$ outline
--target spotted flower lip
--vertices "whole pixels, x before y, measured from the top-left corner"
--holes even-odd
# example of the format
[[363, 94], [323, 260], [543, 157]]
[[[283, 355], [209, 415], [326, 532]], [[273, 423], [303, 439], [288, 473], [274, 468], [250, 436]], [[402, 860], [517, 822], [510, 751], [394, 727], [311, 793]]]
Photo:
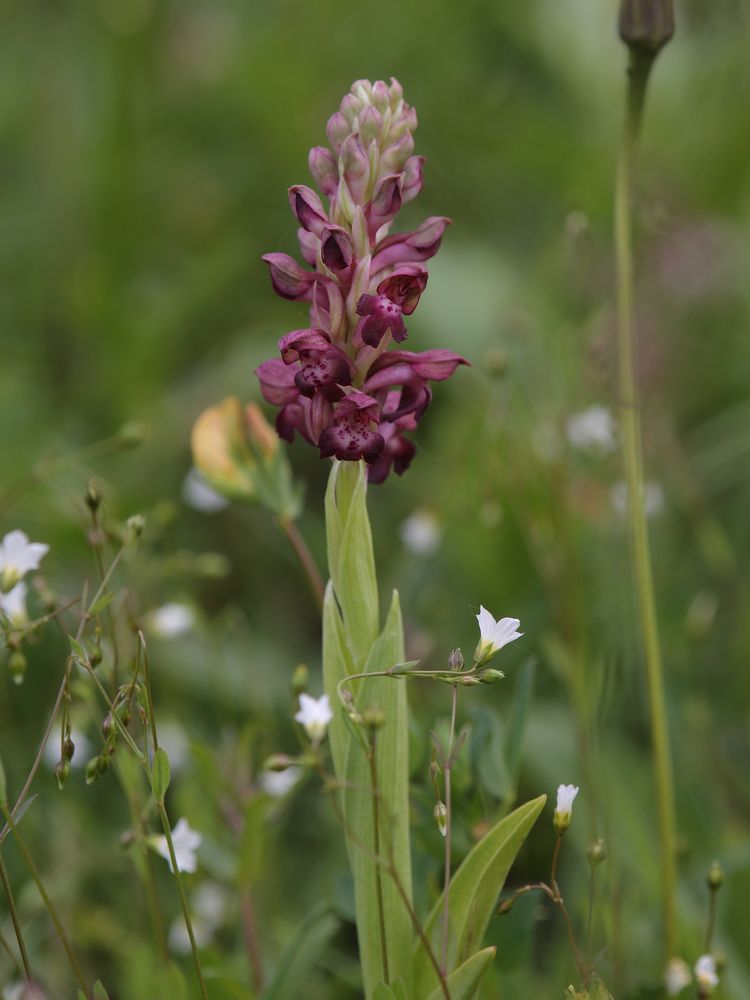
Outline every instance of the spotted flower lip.
[[363, 458], [369, 462], [375, 461], [382, 453], [385, 443], [383, 436], [372, 428], [372, 424], [379, 421], [379, 407], [376, 400], [362, 392], [355, 391], [342, 399], [336, 409], [332, 424], [325, 428], [320, 436], [319, 443], [321, 457], [334, 456], [343, 460], [356, 460]]
[[391, 82], [356, 80], [326, 125], [330, 147], [312, 147], [307, 163], [321, 194], [301, 183], [288, 188], [289, 201], [299, 226], [297, 233], [303, 265], [282, 252], [264, 255], [275, 292], [286, 299], [310, 304], [309, 328], [290, 332], [279, 341], [280, 357], [263, 362], [256, 371], [264, 398], [279, 409], [276, 426], [279, 436], [291, 442], [297, 434], [319, 448], [321, 456], [353, 461], [363, 459], [369, 464], [369, 481], [382, 482], [392, 470], [401, 475], [414, 458], [415, 448], [408, 435], [414, 432], [432, 400], [431, 382], [447, 379], [466, 359], [448, 350], [413, 352], [388, 349], [407, 338], [405, 317], [414, 314], [429, 279], [425, 264], [438, 250], [450, 219], [432, 215], [410, 232], [390, 233], [400, 207], [422, 191], [424, 158], [413, 153], [417, 114], [404, 100], [401, 85], [392, 77]]

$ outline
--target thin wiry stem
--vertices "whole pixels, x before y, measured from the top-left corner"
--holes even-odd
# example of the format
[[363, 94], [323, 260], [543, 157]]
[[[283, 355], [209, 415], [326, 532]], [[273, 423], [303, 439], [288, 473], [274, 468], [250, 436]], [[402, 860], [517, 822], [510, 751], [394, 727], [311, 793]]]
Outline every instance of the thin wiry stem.
[[[32, 978], [29, 959], [21, 926], [16, 907], [11, 885], [2, 855], [0, 855], [0, 881], [4, 890], [11, 919], [22, 960], [25, 978], [30, 982]], [[15, 958], [8, 948], [9, 953], [15, 962]]]
[[656, 609], [651, 556], [644, 502], [644, 479], [639, 401], [635, 375], [633, 317], [634, 277], [632, 223], [633, 209], [633, 177], [647, 84], [653, 61], [653, 55], [632, 50], [628, 72], [625, 122], [617, 170], [615, 205], [615, 250], [617, 277], [617, 325], [620, 413], [625, 471], [628, 489], [628, 513], [639, 619], [643, 639], [650, 709], [652, 748], [659, 828], [665, 963], [674, 955], [676, 935], [676, 876], [674, 790], [664, 689], [663, 667]]
[[278, 522], [290, 543], [305, 573], [311, 591], [314, 597], [319, 611], [322, 611], [324, 594], [324, 583], [316, 563], [308, 546], [295, 521], [288, 517], [279, 517]]
[[[380, 797], [376, 758], [376, 737], [374, 729], [371, 733], [370, 746], [368, 756], [372, 788], [373, 828], [373, 843], [375, 856], [380, 856], [380, 812], [379, 801]], [[384, 981], [387, 986], [390, 982], [390, 978], [383, 892], [381, 866], [375, 865], [376, 895], [378, 910], [379, 928]]]

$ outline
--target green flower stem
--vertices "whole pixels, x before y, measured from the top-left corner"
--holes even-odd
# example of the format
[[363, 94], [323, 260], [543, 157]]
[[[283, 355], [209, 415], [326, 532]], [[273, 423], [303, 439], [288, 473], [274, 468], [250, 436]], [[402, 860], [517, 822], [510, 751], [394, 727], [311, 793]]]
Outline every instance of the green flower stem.
[[277, 521], [289, 541], [305, 573], [309, 586], [317, 605], [319, 611], [322, 611], [324, 594], [324, 583], [314, 559], [296, 523], [290, 516], [280, 516]]
[[617, 170], [615, 205], [615, 248], [617, 279], [617, 326], [620, 412], [625, 470], [628, 489], [628, 510], [639, 619], [643, 637], [651, 722], [652, 750], [659, 826], [665, 963], [674, 955], [676, 938], [676, 874], [674, 793], [661, 652], [655, 601], [652, 567], [644, 501], [644, 481], [639, 403], [634, 368], [633, 303], [633, 177], [647, 84], [654, 56], [633, 50], [630, 55], [624, 129]]
[[454, 745], [458, 689], [454, 684], [451, 690], [451, 710], [447, 757], [444, 766], [444, 779], [446, 815], [445, 826], [444, 878], [441, 951], [441, 967], [445, 977], [448, 972], [448, 950], [450, 919], [450, 894], [452, 835], [452, 797], [451, 780], [453, 745]]
[[[6, 898], [11, 919], [22, 960], [25, 978], [30, 982], [32, 978], [29, 959], [21, 926], [16, 907], [11, 885], [2, 855], [0, 855], [0, 878]], [[7, 949], [14, 961], [16, 960], [11, 951]]]
[[208, 995], [203, 974], [194, 933], [187, 899], [181, 874], [177, 864], [172, 837], [170, 822], [163, 801], [157, 801], [157, 806], [169, 852], [172, 867], [177, 886], [184, 921], [191, 947], [197, 977], [199, 984], [202, 1000], [208, 1000]]
[[[372, 730], [367, 756], [370, 770], [372, 790], [373, 826], [373, 843], [375, 856], [380, 858], [380, 812], [379, 803], [380, 797], [376, 757], [376, 732]], [[383, 968], [383, 978], [386, 985], [390, 984], [390, 975], [388, 961], [386, 929], [382, 882], [382, 866], [376, 863], [375, 870], [377, 903]]]
[[12, 964], [20, 975], [28, 980], [23, 969], [11, 947], [1, 932], [0, 935], [0, 946], [7, 955]]
[[87, 998], [91, 996], [90, 990], [84, 973], [70, 943], [67, 933], [47, 892], [32, 856], [16, 824], [6, 803], [1, 803], [0, 807], [17, 844], [18, 848], [43, 900], [45, 906], [51, 918], [77, 980]]

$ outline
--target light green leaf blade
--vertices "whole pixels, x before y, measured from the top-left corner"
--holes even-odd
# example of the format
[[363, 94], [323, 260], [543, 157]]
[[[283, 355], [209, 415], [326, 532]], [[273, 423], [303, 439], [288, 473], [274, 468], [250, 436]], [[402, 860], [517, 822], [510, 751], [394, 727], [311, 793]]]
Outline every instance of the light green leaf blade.
[[357, 478], [343, 524], [338, 569], [338, 581], [334, 580], [334, 587], [343, 618], [347, 643], [356, 669], [361, 670], [379, 630], [378, 592], [371, 532], [366, 503], [367, 480], [365, 463], [359, 465]]
[[[480, 946], [497, 900], [510, 868], [528, 833], [544, 807], [546, 796], [541, 796], [521, 806], [494, 826], [472, 850], [453, 876], [449, 889], [449, 906], [452, 944], [448, 967], [455, 969], [467, 961]], [[417, 941], [414, 954], [416, 996], [426, 996], [440, 984], [421, 942]], [[435, 948], [440, 929], [440, 920], [443, 910], [442, 893], [426, 921], [425, 930]]]
[[97, 980], [93, 988], [93, 994], [94, 1000], [109, 1000], [109, 996], [103, 985], [100, 980]]
[[169, 758], [165, 750], [160, 747], [155, 751], [152, 767], [152, 788], [154, 796], [157, 801], [163, 803], [165, 795], [170, 783], [171, 773]]
[[[482, 980], [496, 953], [496, 947], [489, 947], [474, 954], [464, 963], [448, 976], [447, 983], [451, 1000], [473, 1000], [478, 990]], [[429, 995], [428, 1000], [443, 1000], [444, 996], [443, 989], [439, 986]]]
[[338, 929], [339, 921], [325, 903], [320, 903], [309, 912], [281, 954], [275, 971], [262, 996], [262, 1000], [294, 1000], [305, 995], [306, 980], [317, 962], [321, 953]]
[[[412, 892], [409, 832], [407, 689], [403, 682], [391, 677], [357, 682], [356, 704], [360, 713], [369, 707], [379, 707], [385, 715], [385, 725], [378, 731], [376, 756], [380, 796], [380, 856], [391, 856], [404, 891], [410, 900]], [[359, 942], [366, 996], [370, 998], [383, 973], [377, 901], [377, 885], [375, 867], [371, 856], [350, 840], [348, 845], [355, 886], [355, 901]], [[374, 853], [374, 825], [369, 764], [361, 748], [350, 738], [344, 762], [344, 775], [347, 787], [344, 797], [344, 808], [348, 828]], [[413, 934], [411, 920], [392, 878], [382, 871], [382, 883], [389, 970], [391, 977], [403, 977], [408, 989], [411, 979], [411, 945]], [[386, 623], [367, 660], [365, 672], [383, 670], [404, 659], [402, 622], [398, 594], [394, 592]]]
[[324, 688], [329, 697], [333, 715], [328, 731], [330, 745], [336, 774], [343, 777], [346, 756], [351, 735], [343, 717], [343, 711], [337, 692], [338, 683], [353, 672], [343, 633], [343, 624], [335, 596], [332, 581], [328, 582], [324, 596], [323, 615], [323, 670]]

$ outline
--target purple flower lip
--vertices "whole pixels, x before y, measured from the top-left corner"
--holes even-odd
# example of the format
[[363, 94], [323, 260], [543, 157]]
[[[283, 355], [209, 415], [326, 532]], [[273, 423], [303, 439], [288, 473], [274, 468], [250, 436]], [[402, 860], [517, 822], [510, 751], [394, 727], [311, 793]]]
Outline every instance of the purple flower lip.
[[381, 241], [376, 248], [372, 259], [371, 274], [375, 275], [386, 267], [409, 262], [422, 262], [429, 259], [437, 253], [445, 230], [452, 221], [446, 217], [430, 217], [413, 232], [395, 234]]
[[318, 195], [311, 189], [304, 185], [294, 185], [289, 190], [290, 204], [302, 227], [306, 231], [311, 233], [320, 238], [323, 228], [329, 221], [322, 203]]
[[401, 307], [385, 295], [377, 295], [363, 294], [358, 301], [356, 308], [357, 314], [366, 318], [361, 330], [362, 341], [376, 349], [389, 329], [394, 341], [401, 342], [406, 339], [407, 333], [403, 320]]
[[373, 422], [378, 422], [379, 407], [377, 401], [359, 391], [355, 391], [341, 399], [338, 404], [331, 424], [322, 431], [319, 440], [320, 453], [322, 458], [334, 456], [342, 460], [356, 460], [363, 458], [368, 462], [374, 462], [382, 452], [386, 442], [380, 433], [372, 429]]
[[340, 398], [343, 394], [342, 386], [350, 385], [354, 374], [354, 366], [346, 354], [339, 348], [331, 343], [327, 333], [313, 328], [293, 331], [279, 340], [279, 349], [285, 366], [300, 362], [300, 369], [294, 374], [294, 385], [302, 396], [313, 397], [319, 390], [332, 401]]

